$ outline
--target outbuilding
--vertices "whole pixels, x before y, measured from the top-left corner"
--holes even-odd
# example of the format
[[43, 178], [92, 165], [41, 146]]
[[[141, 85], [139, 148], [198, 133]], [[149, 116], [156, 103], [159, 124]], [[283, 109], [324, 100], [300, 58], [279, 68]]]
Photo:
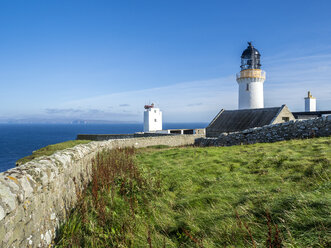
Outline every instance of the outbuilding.
[[251, 128], [257, 127], [261, 127], [265, 125], [275, 124], [295, 120], [295, 118], [291, 112], [285, 104], [280, 107], [263, 108], [251, 109], [227, 110], [222, 109], [211, 122], [206, 129], [206, 137], [218, 137], [222, 133], [227, 133], [240, 131]]

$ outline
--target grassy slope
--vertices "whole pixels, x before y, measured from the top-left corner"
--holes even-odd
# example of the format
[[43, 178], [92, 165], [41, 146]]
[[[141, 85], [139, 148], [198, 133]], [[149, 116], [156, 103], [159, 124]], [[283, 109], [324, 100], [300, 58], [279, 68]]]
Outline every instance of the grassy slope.
[[27, 156], [20, 159], [16, 161], [16, 165], [18, 166], [28, 162], [38, 157], [51, 155], [57, 151], [62, 150], [73, 147], [79, 144], [85, 144], [90, 142], [92, 141], [84, 140], [71, 140], [69, 141], [63, 142], [47, 146], [42, 148], [35, 151], [33, 151], [32, 155]]
[[[136, 157], [137, 164], [145, 178], [151, 182], [149, 187], [154, 187], [154, 195], [150, 195], [153, 191], [144, 189], [135, 191], [138, 198], [142, 195], [148, 197], [148, 201], [138, 202], [134, 218], [130, 220], [133, 224], [128, 230], [129, 247], [148, 247], [147, 237], [150, 237], [153, 247], [178, 247], [253, 247], [266, 247], [269, 237], [274, 241], [277, 235], [282, 239], [282, 244], [286, 247], [330, 247], [331, 243], [330, 237], [331, 221], [330, 217], [331, 195], [330, 170], [331, 152], [331, 137], [305, 140], [297, 140], [267, 144], [259, 144], [243, 146], [198, 148], [191, 147], [181, 148], [152, 148], [140, 149]], [[96, 210], [89, 207], [90, 215], [88, 222], [84, 216], [84, 223], [88, 223], [88, 231], [81, 233], [85, 228], [79, 228], [77, 239], [93, 237], [91, 242], [96, 244], [98, 237], [105, 237], [104, 244], [113, 236], [118, 240], [117, 231], [112, 221], [119, 221], [130, 216], [130, 206], [122, 200], [120, 205], [116, 206], [116, 201], [107, 201], [112, 217], [117, 213], [122, 213], [120, 218], [111, 218], [106, 227], [98, 225]], [[69, 220], [62, 230], [62, 240], [70, 239], [76, 224], [81, 222], [79, 214], [74, 214], [74, 219]], [[123, 213], [123, 209], [127, 209], [127, 214]], [[276, 233], [276, 225], [280, 232]], [[270, 227], [271, 235], [267, 234]], [[102, 247], [99, 243], [96, 247]]]
[[273, 222], [278, 224], [286, 243], [302, 247], [327, 242], [326, 227], [330, 231], [331, 220], [329, 215], [331, 211], [330, 177], [331, 143], [330, 137], [310, 140], [297, 140], [268, 144], [259, 144], [244, 146], [201, 148], [182, 148], [141, 153], [138, 158], [139, 164], [154, 175], [160, 175], [165, 194], [156, 204], [160, 206], [160, 214], [156, 222], [165, 230], [178, 229], [183, 225], [190, 229], [195, 235], [204, 237], [206, 243], [216, 245], [238, 244], [238, 219], [235, 214], [236, 210], [241, 220], [247, 223], [257, 243], [264, 243], [267, 234], [266, 211], [271, 214]]

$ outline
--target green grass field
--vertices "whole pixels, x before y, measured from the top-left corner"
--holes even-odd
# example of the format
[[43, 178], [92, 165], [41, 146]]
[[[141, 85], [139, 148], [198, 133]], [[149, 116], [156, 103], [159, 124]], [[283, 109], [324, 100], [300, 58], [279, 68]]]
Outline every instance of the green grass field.
[[245, 145], [241, 146], [200, 148], [192, 147], [171, 148], [163, 146], [145, 148], [134, 151], [129, 149], [105, 152], [95, 161], [94, 179], [68, 221], [60, 228], [57, 243], [57, 247], [279, 247], [331, 247], [331, 184], [330, 179], [331, 137], [302, 140], [296, 140], [266, 144]]
[[62, 150], [73, 147], [79, 144], [85, 144], [90, 142], [92, 141], [84, 140], [71, 140], [69, 141], [63, 142], [47, 146], [42, 148], [35, 151], [30, 155], [22, 158], [16, 161], [16, 165], [18, 166], [28, 162], [36, 158], [43, 156], [47, 156], [51, 155], [57, 151]]

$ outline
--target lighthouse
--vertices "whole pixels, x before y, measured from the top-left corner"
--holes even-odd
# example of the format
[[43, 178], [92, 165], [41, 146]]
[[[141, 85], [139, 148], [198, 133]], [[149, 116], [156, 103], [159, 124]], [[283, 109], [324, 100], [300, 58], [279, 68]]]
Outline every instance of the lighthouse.
[[263, 86], [265, 79], [265, 71], [261, 70], [260, 58], [260, 54], [258, 50], [254, 48], [251, 42], [248, 42], [248, 46], [243, 52], [241, 56], [241, 71], [237, 75], [236, 79], [239, 86], [239, 95], [238, 104], [239, 109], [249, 109], [264, 108], [264, 101]]
[[145, 105], [144, 108], [145, 108], [144, 115], [144, 132], [153, 132], [162, 130], [162, 113], [159, 108], [156, 108], [153, 103], [150, 105]]

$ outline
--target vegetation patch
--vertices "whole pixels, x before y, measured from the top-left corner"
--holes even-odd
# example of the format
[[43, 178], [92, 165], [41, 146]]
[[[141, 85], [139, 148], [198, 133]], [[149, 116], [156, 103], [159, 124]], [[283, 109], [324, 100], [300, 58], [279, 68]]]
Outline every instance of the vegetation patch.
[[53, 154], [57, 151], [62, 150], [73, 147], [80, 144], [85, 144], [91, 142], [90, 140], [72, 140], [68, 141], [46, 146], [42, 148], [35, 151], [33, 151], [32, 155], [27, 156], [20, 159], [16, 161], [16, 166], [19, 166], [28, 162], [36, 158], [43, 156], [49, 156]]
[[197, 148], [193, 147], [144, 149], [135, 150], [131, 148], [106, 151], [98, 155], [94, 162], [92, 183], [80, 197], [79, 203], [68, 221], [60, 228], [57, 243], [57, 247], [331, 247], [331, 185], [330, 181], [331, 137], [305, 140], [296, 140], [265, 144], [225, 147], [217, 147]]
[[161, 149], [170, 148], [170, 146], [166, 145], [155, 145], [151, 146], [147, 146], [147, 148], [154, 149]]

